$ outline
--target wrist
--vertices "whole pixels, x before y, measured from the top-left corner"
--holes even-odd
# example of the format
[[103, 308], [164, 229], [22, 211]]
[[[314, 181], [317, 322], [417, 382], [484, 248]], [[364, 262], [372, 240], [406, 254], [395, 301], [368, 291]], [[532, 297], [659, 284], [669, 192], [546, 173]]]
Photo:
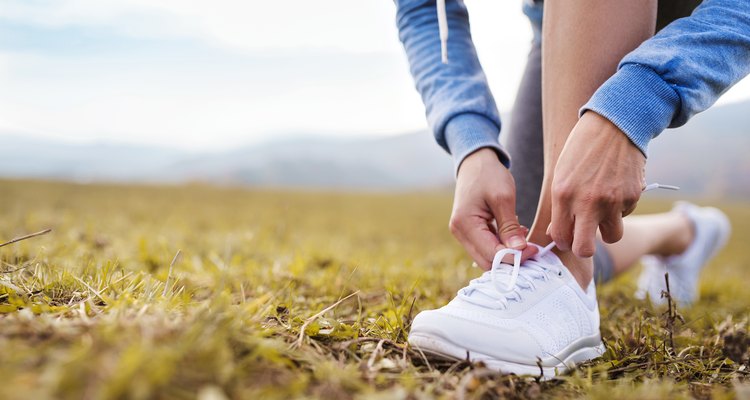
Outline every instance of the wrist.
[[606, 81], [580, 110], [579, 115], [593, 111], [606, 118], [619, 128], [642, 153], [646, 155], [649, 142], [669, 126], [679, 126], [685, 122], [686, 117], [679, 115], [681, 99], [674, 86], [663, 80], [661, 76], [653, 70], [645, 66], [630, 63], [622, 66], [618, 72]]
[[499, 127], [486, 117], [478, 114], [468, 113], [464, 113], [454, 117], [447, 123], [444, 133], [445, 142], [454, 161], [455, 170], [456, 174], [466, 158], [481, 149], [487, 148], [492, 149], [503, 164], [509, 165], [510, 160], [508, 155], [498, 142]]
[[457, 176], [460, 176], [461, 171], [472, 170], [478, 170], [486, 167], [507, 169], [501, 161], [500, 157], [494, 148], [484, 147], [485, 148], [480, 148], [466, 156], [458, 167]]
[[590, 132], [600, 132], [596, 137], [606, 142], [610, 145], [615, 145], [635, 152], [644, 157], [645, 156], [639, 147], [627, 134], [611, 121], [607, 118], [594, 111], [588, 110], [581, 117], [580, 121], [582, 125], [591, 127]]

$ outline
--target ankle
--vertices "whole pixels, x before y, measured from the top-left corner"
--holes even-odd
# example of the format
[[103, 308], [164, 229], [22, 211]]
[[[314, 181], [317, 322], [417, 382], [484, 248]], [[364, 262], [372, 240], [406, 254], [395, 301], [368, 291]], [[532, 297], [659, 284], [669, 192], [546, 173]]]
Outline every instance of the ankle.
[[538, 228], [538, 224], [536, 222], [530, 230], [529, 234], [527, 236], [527, 240], [532, 243], [534, 243], [543, 247], [547, 245], [553, 241], [546, 233], [546, 232]]
[[687, 216], [680, 212], [673, 212], [673, 223], [672, 234], [664, 236], [665, 240], [663, 244], [658, 251], [659, 255], [667, 257], [677, 255], [684, 253], [693, 241], [695, 236], [694, 227], [692, 222]]
[[557, 255], [573, 276], [584, 291], [586, 291], [593, 277], [593, 258], [580, 258], [576, 256], [571, 252], [565, 252], [554, 248], [553, 252]]

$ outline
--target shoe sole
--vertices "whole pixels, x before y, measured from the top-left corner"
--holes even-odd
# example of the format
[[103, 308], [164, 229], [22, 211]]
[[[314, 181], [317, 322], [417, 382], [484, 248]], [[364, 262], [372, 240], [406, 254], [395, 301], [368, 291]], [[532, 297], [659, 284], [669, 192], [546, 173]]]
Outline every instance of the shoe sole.
[[[463, 347], [443, 338], [439, 338], [429, 335], [420, 334], [415, 332], [409, 335], [409, 344], [426, 354], [429, 354], [456, 361], [468, 360], [474, 363], [482, 362], [489, 368], [503, 373], [538, 377], [545, 381], [566, 373], [574, 368], [578, 364], [598, 358], [606, 351], [599, 335], [581, 338], [572, 343], [555, 355], [541, 360], [541, 364], [525, 364], [504, 360], [477, 352], [471, 352]], [[593, 346], [586, 346], [581, 344], [593, 343], [599, 343]]]

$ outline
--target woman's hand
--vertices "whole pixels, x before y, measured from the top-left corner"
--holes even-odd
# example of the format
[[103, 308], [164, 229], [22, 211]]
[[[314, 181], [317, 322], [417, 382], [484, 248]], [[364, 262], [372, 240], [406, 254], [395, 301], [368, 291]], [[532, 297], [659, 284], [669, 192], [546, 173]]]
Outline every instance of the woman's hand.
[[605, 242], [612, 243], [619, 241], [623, 234], [622, 218], [634, 210], [644, 187], [645, 157], [623, 132], [608, 120], [590, 110], [581, 117], [568, 138], [556, 165], [552, 187], [552, 217], [548, 232], [559, 248], [565, 251], [572, 250], [577, 257], [591, 257], [595, 250], [594, 241], [598, 227]]
[[527, 230], [519, 224], [515, 209], [515, 184], [510, 172], [499, 160], [493, 149], [480, 149], [464, 159], [459, 169], [455, 192], [453, 211], [450, 222], [450, 230], [479, 266], [486, 270], [490, 268], [495, 255], [500, 249], [509, 248], [523, 250], [523, 260], [527, 259], [538, 251], [536, 247], [527, 245], [525, 237]]

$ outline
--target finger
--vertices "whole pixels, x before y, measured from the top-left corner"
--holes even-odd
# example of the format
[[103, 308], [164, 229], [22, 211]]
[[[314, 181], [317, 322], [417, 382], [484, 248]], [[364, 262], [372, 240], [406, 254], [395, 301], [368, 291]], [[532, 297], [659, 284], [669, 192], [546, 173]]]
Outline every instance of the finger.
[[494, 197], [487, 204], [492, 212], [497, 224], [497, 231], [499, 240], [505, 247], [520, 250], [527, 248], [526, 235], [523, 228], [519, 222], [515, 210], [515, 193], [505, 193]]
[[637, 203], [638, 202], [633, 202], [629, 204], [626, 204], [621, 214], [620, 213], [621, 217], [624, 217], [629, 215], [636, 209]]
[[527, 246], [526, 248], [522, 250], [521, 261], [523, 262], [537, 254], [539, 250], [537, 246]]
[[470, 216], [466, 217], [456, 217], [451, 222], [451, 230], [459, 241], [478, 265], [485, 270], [489, 269], [496, 252], [496, 248], [500, 245], [498, 238], [484, 218], [477, 216]]
[[622, 213], [612, 213], [608, 218], [604, 220], [599, 224], [599, 228], [601, 233], [602, 239], [605, 243], [614, 243], [622, 239], [623, 234], [624, 230], [623, 225], [623, 220]]
[[[537, 254], [540, 250], [535, 246], [527, 246], [525, 249], [521, 250], [521, 262], [525, 261]], [[503, 257], [502, 262], [508, 264], [514, 264], [514, 254], [508, 254]], [[501, 244], [495, 250], [499, 251], [507, 248]]]
[[[536, 246], [529, 246], [527, 245], [522, 251], [521, 261], [523, 262], [532, 257], [540, 251]], [[513, 258], [511, 255], [507, 255], [501, 260], [505, 263], [513, 263]], [[528, 236], [529, 229], [521, 224], [521, 228], [523, 232], [523, 236], [526, 237]], [[508, 248], [501, 243], [496, 248], [496, 252]], [[494, 223], [491, 227], [496, 234], [495, 227]]]
[[622, 213], [622, 217], [624, 217], [631, 214], [636, 208], [638, 201], [639, 201], [641, 192], [637, 192], [632, 198], [632, 200], [626, 201], [624, 204], [623, 212]]
[[567, 207], [563, 207], [557, 202], [553, 202], [552, 207], [552, 213], [550, 225], [548, 226], [547, 233], [556, 243], [556, 247], [564, 251], [569, 251], [571, 248], [573, 240], [573, 231], [574, 223], [573, 218]]
[[588, 214], [583, 214], [579, 216], [576, 216], [575, 220], [572, 250], [576, 256], [587, 258], [593, 256], [595, 251], [595, 244], [596, 232], [600, 222], [594, 215]]
[[498, 239], [499, 241], [499, 238], [497, 230], [497, 226], [495, 221], [492, 221], [488, 226], [490, 230]]
[[524, 237], [527, 237], [529, 232], [529, 228], [525, 226], [522, 225], [521, 227], [523, 231]]

